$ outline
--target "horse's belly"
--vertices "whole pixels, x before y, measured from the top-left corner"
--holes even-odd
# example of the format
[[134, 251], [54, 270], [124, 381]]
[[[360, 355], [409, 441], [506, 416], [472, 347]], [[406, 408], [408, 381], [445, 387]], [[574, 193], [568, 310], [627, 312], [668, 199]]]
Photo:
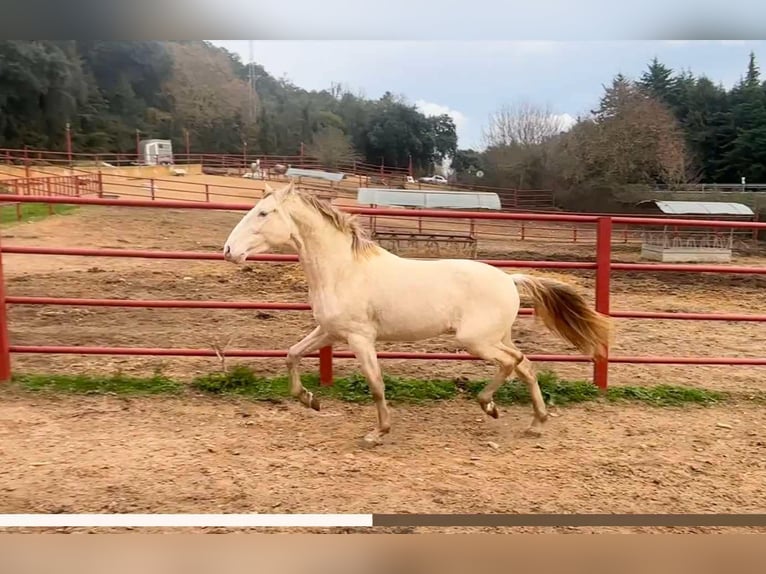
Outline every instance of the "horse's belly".
[[376, 313], [377, 332], [379, 340], [399, 341], [411, 341], [420, 340], [454, 332], [454, 319], [452, 309], [436, 309], [428, 305], [417, 306], [404, 303], [400, 306], [378, 309]]

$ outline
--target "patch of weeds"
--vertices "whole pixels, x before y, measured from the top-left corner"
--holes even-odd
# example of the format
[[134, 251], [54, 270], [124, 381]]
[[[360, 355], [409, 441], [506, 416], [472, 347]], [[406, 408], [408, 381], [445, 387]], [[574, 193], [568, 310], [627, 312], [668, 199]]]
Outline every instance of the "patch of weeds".
[[[558, 406], [596, 400], [599, 395], [598, 388], [588, 381], [569, 381], [563, 380], [550, 371], [541, 371], [537, 377], [539, 386], [546, 404]], [[531, 404], [531, 397], [526, 384], [521, 381], [515, 379], [504, 384], [494, 395], [494, 399], [497, 404]], [[488, 381], [472, 381], [466, 384], [466, 389], [470, 395], [475, 398]]]
[[[248, 365], [237, 365], [225, 372], [215, 372], [195, 377], [188, 386], [164, 375], [158, 371], [149, 377], [133, 377], [119, 373], [107, 376], [23, 374], [15, 375], [14, 380], [19, 387], [31, 391], [54, 391], [91, 394], [156, 394], [179, 393], [188, 388], [215, 395], [237, 395], [257, 400], [276, 401], [288, 398], [290, 393], [288, 376], [259, 376]], [[641, 402], [655, 406], [679, 406], [685, 404], [710, 405], [735, 398], [756, 403], [766, 402], [765, 392], [733, 394], [698, 388], [668, 385], [644, 386], [610, 386], [605, 396], [589, 381], [564, 381], [551, 372], [545, 371], [538, 374], [538, 380], [545, 402], [550, 405], [561, 406], [597, 400], [601, 398], [611, 401]], [[474, 400], [488, 380], [422, 380], [403, 377], [384, 376], [388, 401], [413, 404], [453, 399], [459, 396]], [[304, 386], [319, 396], [355, 403], [368, 403], [373, 400], [364, 375], [358, 374], [336, 378], [332, 386], [321, 388], [317, 374], [305, 373], [300, 377]], [[495, 394], [497, 404], [530, 404], [531, 398], [525, 383], [515, 380], [503, 385]]]
[[46, 391], [81, 394], [177, 394], [183, 390], [183, 385], [157, 372], [148, 377], [133, 377], [119, 373], [111, 375], [65, 375], [27, 374], [14, 375], [13, 381], [23, 389], [31, 391]]
[[257, 399], [271, 399], [289, 396], [289, 385], [287, 377], [273, 377], [269, 378], [256, 375], [252, 369], [244, 365], [237, 365], [226, 372], [211, 373], [194, 378], [191, 382], [190, 387], [206, 393], [226, 395], [230, 394], [243, 395]]
[[691, 404], [710, 405], [724, 401], [729, 396], [725, 393], [706, 389], [668, 385], [658, 385], [654, 386], [620, 386], [610, 387], [607, 391], [607, 398], [613, 401], [626, 400], [642, 402], [658, 406], [679, 406], [683, 404]]

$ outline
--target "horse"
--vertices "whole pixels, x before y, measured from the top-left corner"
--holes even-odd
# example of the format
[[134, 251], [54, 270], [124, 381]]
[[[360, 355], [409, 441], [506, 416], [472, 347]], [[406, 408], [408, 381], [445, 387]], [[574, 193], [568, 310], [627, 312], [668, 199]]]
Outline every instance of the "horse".
[[300, 383], [299, 360], [327, 345], [345, 342], [358, 361], [377, 409], [377, 427], [364, 436], [364, 445], [380, 445], [392, 426], [376, 349], [377, 341], [413, 342], [448, 334], [466, 351], [497, 366], [493, 379], [478, 393], [477, 401], [486, 415], [499, 418], [493, 395], [515, 371], [529, 389], [534, 417], [525, 434], [539, 437], [549, 416], [531, 361], [514, 345], [510, 331], [520, 309], [520, 289], [532, 299], [535, 315], [553, 332], [593, 358], [605, 357], [611, 333], [610, 319], [590, 308], [585, 300], [569, 283], [525, 274], [510, 274], [483, 262], [467, 259], [445, 259], [425, 260], [400, 257], [374, 243], [354, 215], [343, 212], [330, 203], [295, 187], [293, 182], [276, 189], [268, 184], [263, 195], [232, 229], [223, 247], [224, 260], [240, 265], [251, 255], [285, 247], [297, 253], [308, 283], [310, 304], [317, 327], [287, 351], [286, 361], [291, 395], [305, 406], [320, 411], [319, 400]]

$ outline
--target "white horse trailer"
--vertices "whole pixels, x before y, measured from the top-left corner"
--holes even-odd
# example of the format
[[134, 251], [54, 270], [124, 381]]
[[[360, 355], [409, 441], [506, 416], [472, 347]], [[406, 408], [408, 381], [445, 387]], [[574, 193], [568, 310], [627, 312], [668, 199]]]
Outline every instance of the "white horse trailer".
[[173, 158], [172, 143], [170, 140], [158, 139], [148, 139], [139, 141], [139, 156], [138, 160], [141, 165], [171, 165], [174, 163]]

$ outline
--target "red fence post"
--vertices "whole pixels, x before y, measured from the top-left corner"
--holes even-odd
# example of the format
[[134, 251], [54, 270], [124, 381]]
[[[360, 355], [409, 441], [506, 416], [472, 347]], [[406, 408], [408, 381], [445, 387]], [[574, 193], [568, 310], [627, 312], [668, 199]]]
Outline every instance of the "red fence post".
[[5, 298], [5, 284], [3, 272], [3, 265], [2, 246], [0, 243], [0, 383], [6, 383], [10, 381], [11, 377], [11, 366], [10, 343], [8, 331], [7, 308]]
[[319, 349], [319, 359], [320, 381], [320, 386], [332, 386], [333, 382], [333, 351], [331, 346], [327, 346]]
[[[596, 281], [595, 310], [605, 315], [610, 315], [610, 286], [611, 264], [612, 222], [611, 217], [599, 217], [597, 224], [596, 247]], [[593, 374], [594, 382], [600, 390], [606, 391], [608, 384], [608, 349], [607, 356], [595, 360]]]

